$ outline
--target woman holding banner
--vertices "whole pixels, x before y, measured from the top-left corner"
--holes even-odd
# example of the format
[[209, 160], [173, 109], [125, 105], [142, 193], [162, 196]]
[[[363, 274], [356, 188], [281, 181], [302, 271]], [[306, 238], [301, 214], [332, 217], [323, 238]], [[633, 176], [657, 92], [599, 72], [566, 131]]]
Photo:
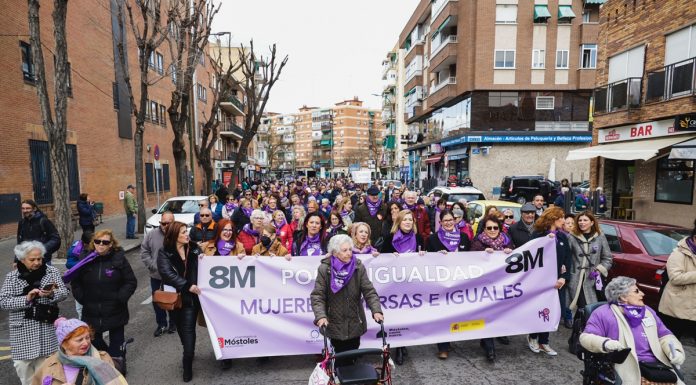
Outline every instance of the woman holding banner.
[[246, 254], [242, 243], [237, 241], [237, 233], [233, 223], [227, 219], [221, 219], [218, 223], [216, 235], [213, 239], [201, 245], [204, 254], [210, 256], [214, 255], [229, 256], [243, 256]]
[[[442, 209], [439, 214], [438, 222], [440, 225], [439, 229], [429, 237], [427, 245], [427, 251], [432, 252], [440, 252], [445, 254], [449, 252], [468, 251], [470, 248], [470, 242], [468, 236], [459, 230], [455, 225], [455, 221], [453, 213], [447, 209]], [[438, 358], [443, 360], [448, 358], [450, 347], [450, 342], [437, 343], [438, 351]]]
[[[565, 308], [565, 290], [562, 290], [569, 277], [569, 268], [571, 263], [570, 252], [570, 248], [567, 236], [561, 231], [565, 223], [565, 218], [564, 211], [558, 207], [551, 207], [544, 211], [534, 225], [534, 232], [531, 238], [536, 238], [547, 236], [555, 239], [557, 260], [557, 274], [558, 278], [554, 287], [558, 290], [562, 309]], [[557, 352], [549, 346], [549, 332], [531, 334], [527, 337], [529, 349], [535, 353], [543, 352], [550, 356], [556, 356]]]
[[[501, 231], [503, 224], [501, 219], [498, 215], [497, 211], [495, 211], [485, 217], [479, 224], [479, 229], [484, 228], [473, 240], [471, 246], [471, 251], [485, 251], [489, 253], [496, 251], [502, 251], [507, 254], [510, 254], [515, 246], [512, 241], [505, 233]], [[495, 347], [493, 338], [480, 339], [480, 344], [486, 354], [487, 359], [492, 363], [496, 358]], [[507, 336], [496, 337], [501, 344], [508, 345], [510, 342]]]
[[314, 289], [311, 294], [312, 307], [315, 317], [315, 326], [326, 327], [325, 332], [330, 339], [336, 353], [356, 349], [360, 347], [360, 338], [367, 330], [367, 325], [364, 308], [361, 300], [364, 299], [372, 314], [373, 319], [377, 322], [383, 321], [383, 315], [378, 294], [369, 279], [365, 268], [361, 261], [355, 257], [353, 251], [354, 244], [350, 237], [344, 234], [340, 234], [331, 238], [327, 247], [329, 256], [323, 259], [319, 267]]
[[370, 241], [371, 237], [371, 229], [367, 223], [363, 222], [354, 222], [351, 227], [351, 237], [354, 243], [353, 252], [356, 254], [371, 254], [375, 257], [379, 255], [379, 251], [373, 246], [372, 246]]
[[283, 245], [281, 241], [277, 238], [276, 229], [271, 223], [264, 226], [260, 239], [260, 242], [253, 247], [252, 251], [252, 255], [259, 256], [282, 256], [289, 260], [291, 259], [289, 252]]
[[304, 220], [303, 229], [295, 232], [293, 236], [292, 255], [295, 256], [304, 256], [323, 255], [326, 251], [326, 238], [325, 223], [322, 215], [317, 211], [308, 213]]

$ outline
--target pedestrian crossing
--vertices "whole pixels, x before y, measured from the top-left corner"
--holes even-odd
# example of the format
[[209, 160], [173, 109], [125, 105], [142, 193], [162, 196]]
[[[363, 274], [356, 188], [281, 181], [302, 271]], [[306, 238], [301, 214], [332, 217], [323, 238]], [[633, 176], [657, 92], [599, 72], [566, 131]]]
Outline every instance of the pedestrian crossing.
[[10, 346], [0, 346], [0, 361], [8, 360], [12, 357], [10, 356], [12, 355], [8, 354], [10, 352], [11, 348]]

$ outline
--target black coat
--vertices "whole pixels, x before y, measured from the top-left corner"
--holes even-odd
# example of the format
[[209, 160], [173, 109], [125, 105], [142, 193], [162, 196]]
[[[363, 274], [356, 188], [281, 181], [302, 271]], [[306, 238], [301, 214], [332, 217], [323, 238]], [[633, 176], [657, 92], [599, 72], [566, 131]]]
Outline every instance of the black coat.
[[[293, 233], [293, 240], [291, 254], [293, 256], [300, 256], [300, 252], [301, 246], [306, 237], [304, 230], [298, 230]], [[321, 238], [321, 248], [322, 254], [327, 254], [327, 249], [328, 241], [329, 237], [324, 229], [323, 235]]]
[[93, 225], [93, 222], [96, 214], [93, 207], [88, 201], [78, 200], [77, 203], [77, 208], [79, 216], [79, 226], [89, 226]]
[[239, 208], [238, 208], [234, 210], [231, 218], [233, 223], [234, 223], [236, 229], [241, 230], [243, 226], [250, 223], [250, 218], [244, 214], [240, 206]]
[[[41, 242], [47, 250], [44, 256], [44, 263], [51, 260], [51, 255], [60, 248], [61, 243], [61, 239], [59, 234], [53, 223], [40, 211], [36, 211], [30, 219], [23, 219], [18, 222], [17, 239], [17, 244], [27, 241], [35, 240]], [[14, 262], [17, 262], [16, 257]]]
[[[435, 233], [431, 234], [428, 240], [426, 250], [429, 252], [438, 252], [446, 249], [440, 240], [436, 231]], [[471, 242], [466, 234], [460, 232], [460, 236], [461, 238], [459, 246], [456, 251], [470, 251]]]
[[[128, 324], [129, 319], [128, 304], [129, 299], [137, 288], [137, 281], [123, 249], [119, 248], [95, 259], [81, 268], [76, 277], [72, 280], [71, 285], [75, 300], [83, 305], [82, 320], [94, 328], [96, 332], [101, 332]], [[92, 253], [86, 249], [81, 255], [81, 259]]]
[[182, 303], [184, 307], [199, 306], [198, 297], [189, 291], [192, 285], [197, 285], [198, 271], [198, 258], [201, 253], [201, 251], [195, 242], [190, 242], [188, 248], [188, 252], [185, 266], [184, 262], [176, 251], [165, 248], [160, 249], [157, 258], [157, 267], [163, 284], [171, 286], [175, 288], [177, 292], [182, 294]]
[[[515, 248], [523, 245], [532, 239], [532, 235], [527, 229], [522, 220], [520, 220], [513, 225], [509, 228], [508, 233], [513, 243]], [[483, 226], [479, 223], [479, 229]]]
[[376, 216], [371, 216], [366, 203], [358, 206], [355, 210], [355, 218], [354, 222], [363, 222], [367, 223], [371, 230], [371, 244], [374, 246], [380, 246], [378, 241], [382, 236], [382, 224], [387, 215], [387, 204], [383, 202], [381, 207], [375, 215]]
[[189, 236], [191, 241], [198, 242], [206, 242], [215, 238], [217, 230], [217, 226], [213, 221], [209, 225], [204, 228], [202, 223], [200, 223], [195, 226], [191, 228]]
[[[381, 253], [392, 253], [396, 252], [396, 251], [392, 243], [393, 235], [392, 233], [388, 233], [386, 237], [384, 238], [384, 242], [380, 250]], [[416, 234], [416, 239], [417, 245], [419, 249], [425, 251], [423, 239], [421, 234]]]
[[[572, 262], [573, 261], [568, 237], [565, 233], [558, 231], [555, 236], [557, 260], [557, 270], [558, 278], [564, 278], [567, 283], [569, 281]], [[532, 235], [532, 239], [543, 237], [548, 235], [549, 231], [541, 233], [535, 232]], [[565, 272], [561, 274], [562, 266], [565, 266]]]

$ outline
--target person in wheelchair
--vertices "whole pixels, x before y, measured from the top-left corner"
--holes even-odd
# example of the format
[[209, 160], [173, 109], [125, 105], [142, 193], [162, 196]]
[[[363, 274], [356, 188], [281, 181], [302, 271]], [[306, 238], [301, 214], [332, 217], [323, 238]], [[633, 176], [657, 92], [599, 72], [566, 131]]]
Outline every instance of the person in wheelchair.
[[613, 279], [605, 288], [605, 293], [608, 303], [600, 306], [592, 313], [579, 340], [582, 347], [593, 353], [606, 353], [631, 348], [630, 355], [622, 363], [614, 365], [616, 375], [621, 378], [623, 384], [651, 384], [656, 383], [683, 384], [674, 369], [683, 364], [685, 359], [684, 349], [679, 341], [664, 325], [653, 309], [645, 305], [643, 301], [644, 293], [637, 287], [635, 279], [620, 276]]
[[312, 307], [315, 317], [315, 324], [319, 327], [326, 326], [326, 332], [331, 341], [336, 353], [356, 349], [360, 347], [360, 338], [367, 330], [365, 312], [361, 303], [361, 297], [364, 298], [372, 314], [373, 319], [377, 322], [383, 321], [383, 315], [378, 294], [369, 279], [365, 268], [361, 261], [353, 254], [353, 241], [348, 235], [339, 234], [330, 238], [328, 246], [328, 256], [322, 260], [318, 270], [318, 275], [311, 296]]

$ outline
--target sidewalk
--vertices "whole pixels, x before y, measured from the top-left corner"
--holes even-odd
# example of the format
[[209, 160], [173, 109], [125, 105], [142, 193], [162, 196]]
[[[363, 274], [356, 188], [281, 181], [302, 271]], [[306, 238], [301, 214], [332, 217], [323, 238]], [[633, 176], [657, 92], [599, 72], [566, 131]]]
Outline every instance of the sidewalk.
[[[135, 234], [140, 239], [126, 239], [126, 219], [125, 214], [104, 218], [103, 223], [96, 227], [96, 231], [107, 229], [111, 229], [120, 246], [124, 248], [125, 251], [129, 251], [139, 247], [143, 238], [144, 234]], [[6, 239], [0, 241], [0, 254], [8, 263], [4, 263], [0, 264], [0, 277], [4, 277], [12, 266], [11, 262], [14, 257], [14, 247], [17, 245], [15, 237]], [[65, 259], [59, 259], [54, 255], [52, 262], [53, 265], [60, 265], [61, 271], [64, 267]], [[74, 240], [80, 239], [82, 235], [82, 230], [78, 226], [78, 230], [74, 234]]]

